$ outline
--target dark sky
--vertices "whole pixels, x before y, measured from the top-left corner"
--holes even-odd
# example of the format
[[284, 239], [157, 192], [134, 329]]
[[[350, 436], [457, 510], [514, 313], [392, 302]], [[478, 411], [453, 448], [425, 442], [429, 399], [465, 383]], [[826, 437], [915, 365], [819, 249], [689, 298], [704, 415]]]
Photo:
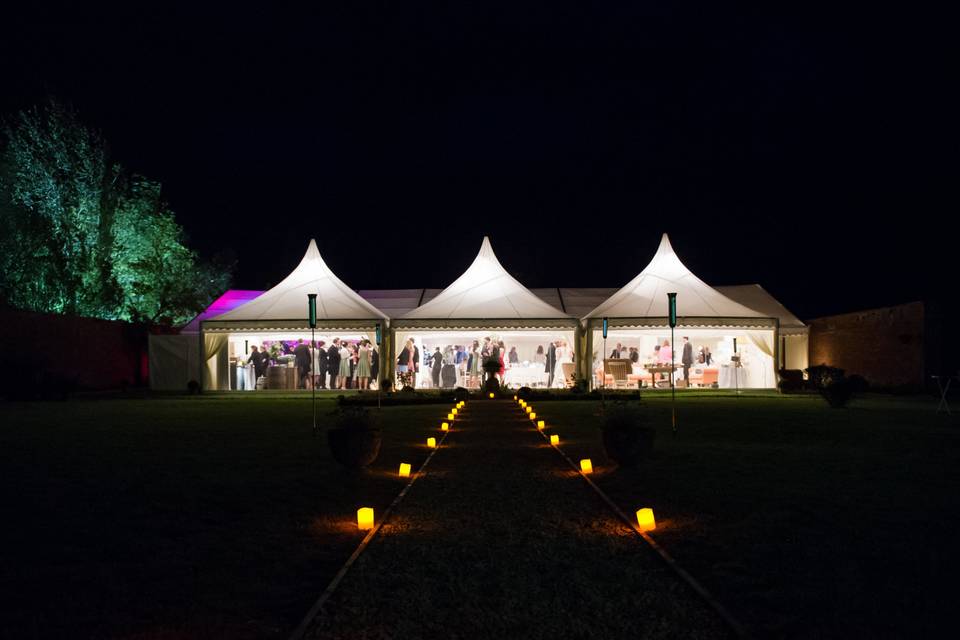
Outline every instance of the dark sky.
[[621, 286], [645, 266], [665, 230], [686, 265], [711, 285], [759, 282], [802, 318], [906, 301], [957, 288], [957, 234], [946, 229], [957, 209], [957, 47], [952, 20], [901, 4], [899, 13], [775, 6], [741, 11], [715, 3], [581, 3], [581, 7], [452, 3], [445, 9], [412, 7], [407, 3], [344, 3], [328, 9], [212, 8], [128, 5], [96, 13], [48, 8], [14, 17], [1, 26], [2, 112], [9, 113], [54, 95], [69, 102], [108, 138], [117, 158], [133, 170], [158, 180], [195, 247], [206, 255], [233, 250], [240, 261], [235, 286], [256, 289], [275, 283], [295, 265], [312, 235], [332, 268], [353, 288], [444, 286], [466, 268], [487, 233], [504, 265], [528, 286]]

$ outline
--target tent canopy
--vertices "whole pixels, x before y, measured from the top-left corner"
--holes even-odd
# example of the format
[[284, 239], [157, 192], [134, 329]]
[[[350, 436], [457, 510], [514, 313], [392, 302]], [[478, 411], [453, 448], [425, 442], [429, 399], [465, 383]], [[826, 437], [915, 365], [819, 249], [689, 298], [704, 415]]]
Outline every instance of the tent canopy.
[[471, 265], [459, 278], [429, 301], [403, 314], [402, 318], [411, 320], [426, 319], [572, 319], [572, 316], [544, 302], [510, 275], [497, 260], [488, 237], [484, 237], [480, 251]]
[[306, 319], [308, 306], [307, 293], [317, 293], [317, 320], [385, 320], [386, 316], [345, 284], [332, 272], [321, 257], [315, 240], [311, 239], [305, 255], [298, 266], [279, 284], [247, 303], [210, 319], [214, 321], [266, 321]]
[[754, 310], [732, 300], [711, 287], [698, 278], [679, 260], [670, 243], [668, 236], [664, 233], [657, 251], [651, 261], [641, 273], [588, 314], [584, 319], [604, 317], [627, 318], [666, 318], [669, 314], [667, 292], [677, 292], [677, 313], [682, 317], [765, 318], [770, 316]]
[[780, 335], [798, 335], [808, 333], [808, 327], [796, 316], [785, 307], [759, 284], [716, 286], [716, 290], [734, 300], [769, 317], [779, 318]]

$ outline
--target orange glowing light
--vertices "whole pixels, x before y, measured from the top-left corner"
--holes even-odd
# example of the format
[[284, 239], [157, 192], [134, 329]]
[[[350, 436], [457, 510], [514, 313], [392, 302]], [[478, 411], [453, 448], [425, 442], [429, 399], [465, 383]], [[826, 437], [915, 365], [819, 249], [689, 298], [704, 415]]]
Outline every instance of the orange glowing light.
[[652, 508], [641, 508], [636, 513], [639, 527], [641, 531], [648, 531], [655, 530], [656, 524]]
[[537, 421], [537, 426], [538, 430], [543, 430], [545, 427], [545, 422], [544, 420], [541, 420]]
[[589, 459], [581, 459], [580, 463], [581, 471], [585, 474], [589, 474], [593, 472], [592, 461]]
[[448, 413], [447, 415], [447, 419], [452, 421], [453, 420], [455, 419], [455, 414], [453, 413]]
[[556, 434], [554, 434], [550, 436], [550, 444], [553, 445], [558, 445], [559, 443], [559, 436]]
[[528, 405], [525, 405], [525, 412], [529, 413], [532, 411], [532, 407]]
[[411, 472], [411, 464], [407, 463], [401, 463], [399, 469], [399, 477], [409, 477]]
[[492, 399], [496, 396], [495, 395], [492, 391], [490, 394], [489, 392], [489, 398]]
[[441, 430], [444, 431], [448, 431], [449, 429], [449, 423], [445, 422], [444, 421], [441, 425]]
[[433, 437], [429, 437], [427, 440], [427, 446], [430, 448], [436, 448], [437, 444], [436, 443], [436, 439]]
[[358, 529], [363, 530], [368, 530], [373, 528], [374, 524], [374, 509], [369, 507], [364, 507], [357, 510], [357, 517]]
[[531, 420], [535, 420], [537, 419], [537, 415], [535, 412], [531, 411], [530, 414], [530, 418]]

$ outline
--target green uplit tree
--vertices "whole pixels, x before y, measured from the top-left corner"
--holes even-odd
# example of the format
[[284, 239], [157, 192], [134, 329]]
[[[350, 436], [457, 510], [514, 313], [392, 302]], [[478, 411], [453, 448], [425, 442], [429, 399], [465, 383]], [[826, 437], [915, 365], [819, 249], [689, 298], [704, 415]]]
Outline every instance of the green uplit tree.
[[183, 233], [161, 195], [160, 184], [126, 172], [112, 157], [101, 135], [82, 124], [74, 111], [53, 100], [43, 106], [22, 112], [3, 125], [0, 158], [0, 222], [5, 233], [0, 234], [0, 298], [11, 306], [43, 312], [70, 313], [104, 318], [174, 323], [185, 322], [229, 286], [230, 265], [204, 264], [185, 244]]

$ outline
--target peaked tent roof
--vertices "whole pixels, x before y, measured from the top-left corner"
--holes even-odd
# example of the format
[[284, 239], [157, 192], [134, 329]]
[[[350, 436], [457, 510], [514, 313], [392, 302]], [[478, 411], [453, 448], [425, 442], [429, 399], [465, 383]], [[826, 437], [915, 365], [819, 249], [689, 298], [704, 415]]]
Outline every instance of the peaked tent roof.
[[727, 318], [750, 317], [770, 317], [732, 300], [711, 287], [698, 278], [679, 260], [670, 243], [668, 236], [664, 232], [657, 252], [645, 269], [632, 280], [591, 312], [584, 318], [599, 317], [634, 318], [647, 317], [666, 318], [669, 314], [667, 292], [677, 292], [677, 314], [682, 317], [722, 317]]
[[546, 303], [512, 277], [497, 260], [488, 237], [484, 236], [479, 254], [470, 266], [459, 278], [429, 301], [403, 315], [404, 319], [566, 319], [573, 317]]
[[305, 319], [307, 315], [307, 293], [317, 293], [317, 320], [341, 320], [386, 319], [385, 315], [347, 286], [330, 270], [321, 257], [315, 240], [311, 239], [305, 255], [298, 266], [279, 284], [248, 303], [210, 319], [220, 321], [290, 320]]

